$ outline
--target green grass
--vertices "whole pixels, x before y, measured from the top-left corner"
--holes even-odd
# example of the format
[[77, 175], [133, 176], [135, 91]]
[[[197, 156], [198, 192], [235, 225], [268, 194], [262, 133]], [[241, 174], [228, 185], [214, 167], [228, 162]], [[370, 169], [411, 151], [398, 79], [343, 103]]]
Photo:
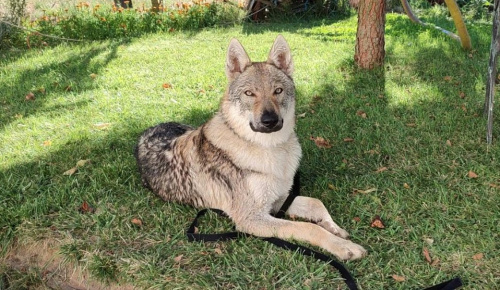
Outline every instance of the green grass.
[[[336, 271], [323, 263], [280, 249], [254, 238], [218, 243], [188, 243], [184, 233], [197, 210], [177, 204], [163, 202], [141, 186], [132, 152], [137, 138], [143, 129], [169, 119], [199, 126], [216, 111], [225, 87], [224, 63], [227, 44], [233, 36], [240, 40], [253, 60], [264, 60], [275, 37], [280, 32], [288, 40], [293, 52], [298, 101], [297, 114], [307, 113], [298, 119], [297, 128], [304, 155], [301, 164], [302, 194], [321, 198], [337, 222], [351, 233], [352, 239], [369, 250], [369, 256], [359, 261], [346, 263], [362, 289], [419, 289], [460, 275], [468, 289], [497, 289], [500, 285], [498, 272], [499, 266], [500, 175], [499, 122], [495, 122], [495, 144], [485, 145], [485, 119], [482, 114], [491, 26], [472, 24], [469, 28], [475, 50], [469, 53], [461, 50], [459, 44], [436, 31], [411, 24], [405, 17], [388, 14], [386, 33], [386, 61], [383, 68], [369, 72], [358, 71], [353, 64], [356, 19], [257, 25], [247, 24], [226, 29], [212, 29], [198, 32], [150, 35], [125, 41], [110, 41], [65, 45], [38, 50], [8, 52], [0, 57], [0, 244], [3, 261], [0, 267], [0, 288], [50, 287], [51, 276], [31, 257], [32, 267], [12, 266], [12, 253], [15, 249], [37, 244], [38, 240], [49, 241], [61, 258], [57, 262], [66, 267], [84, 269], [100, 282], [148, 288], [328, 289], [342, 287], [343, 283]], [[230, 222], [210, 214], [200, 228], [203, 232], [231, 230]], [[329, 150], [316, 147], [310, 136], [326, 138], [333, 146]], [[369, 225], [374, 215], [380, 215], [387, 228], [377, 230]], [[80, 160], [91, 160], [72, 175], [62, 175]], [[424, 247], [428, 249], [433, 260], [440, 259], [436, 266], [428, 265], [422, 253]], [[87, 212], [79, 210], [85, 201], [96, 211]], [[405, 276], [405, 282], [395, 282], [391, 275]], [[29, 91], [34, 93], [36, 100], [24, 100]], [[132, 218], [141, 219], [142, 226], [132, 224]], [[468, 178], [468, 171], [474, 171], [479, 178]], [[451, 29], [451, 22], [442, 22], [440, 26]], [[360, 109], [366, 113], [367, 119], [358, 115]], [[479, 253], [484, 254], [480, 260], [472, 258]], [[365, 195], [358, 190], [374, 189]], [[164, 89], [163, 83], [171, 84], [172, 88]], [[349, 136], [354, 142], [343, 142]]]

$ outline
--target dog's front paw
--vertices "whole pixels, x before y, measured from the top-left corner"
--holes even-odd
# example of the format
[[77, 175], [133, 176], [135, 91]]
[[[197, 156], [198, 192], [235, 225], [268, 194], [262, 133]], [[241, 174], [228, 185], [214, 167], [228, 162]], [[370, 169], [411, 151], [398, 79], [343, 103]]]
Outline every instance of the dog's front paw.
[[339, 259], [344, 260], [354, 260], [359, 259], [367, 255], [367, 251], [361, 246], [357, 244], [350, 242], [349, 242], [344, 245], [342, 245], [338, 255], [337, 255]]
[[347, 239], [349, 236], [348, 232], [343, 229], [340, 227], [335, 223], [331, 221], [322, 221], [317, 224], [322, 227], [331, 233], [335, 235], [344, 239]]

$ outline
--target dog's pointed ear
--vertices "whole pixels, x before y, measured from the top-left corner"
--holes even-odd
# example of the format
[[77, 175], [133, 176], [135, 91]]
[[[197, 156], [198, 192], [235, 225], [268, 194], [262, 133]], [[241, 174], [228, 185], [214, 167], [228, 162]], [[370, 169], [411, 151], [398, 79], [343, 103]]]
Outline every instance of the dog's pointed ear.
[[226, 64], [226, 73], [227, 77], [230, 81], [234, 79], [245, 70], [245, 68], [251, 65], [250, 59], [248, 55], [243, 47], [237, 39], [233, 38], [230, 42], [227, 53]]
[[274, 65], [281, 70], [286, 74], [291, 77], [293, 72], [293, 63], [291, 55], [290, 48], [288, 44], [282, 35], [278, 35], [271, 49], [270, 53], [268, 57], [267, 63]]

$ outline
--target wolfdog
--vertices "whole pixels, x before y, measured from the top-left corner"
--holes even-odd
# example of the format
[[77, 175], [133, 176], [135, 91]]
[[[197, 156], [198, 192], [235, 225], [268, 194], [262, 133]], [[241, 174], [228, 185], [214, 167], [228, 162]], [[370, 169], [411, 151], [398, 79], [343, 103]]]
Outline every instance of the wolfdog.
[[295, 133], [295, 86], [292, 78], [293, 64], [289, 45], [280, 34], [276, 39], [266, 62], [252, 62], [238, 40], [232, 38], [228, 48], [225, 67], [228, 85], [220, 104], [219, 111], [209, 121], [197, 128], [173, 122], [163, 123], [148, 129], [141, 135], [135, 153], [143, 184], [164, 200], [180, 202], [194, 206], [221, 209], [232, 219], [238, 231], [262, 237], [274, 237], [303, 241], [322, 248], [343, 260], [351, 260], [363, 257], [366, 252], [364, 248], [346, 239], [349, 234], [336, 224], [321, 201], [317, 199], [298, 195], [287, 211], [288, 215], [303, 218], [306, 222], [274, 218], [271, 214], [279, 210], [291, 187], [301, 156], [301, 148]]

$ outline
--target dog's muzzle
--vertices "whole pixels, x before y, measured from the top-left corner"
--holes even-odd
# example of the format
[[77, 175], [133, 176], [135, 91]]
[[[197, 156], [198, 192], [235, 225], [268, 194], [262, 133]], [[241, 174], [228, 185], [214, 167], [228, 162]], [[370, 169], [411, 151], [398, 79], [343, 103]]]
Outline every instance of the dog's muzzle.
[[275, 112], [265, 111], [262, 115], [258, 123], [254, 124], [250, 121], [250, 126], [253, 131], [255, 132], [266, 133], [270, 133], [278, 131], [283, 127], [283, 119], [280, 118]]

